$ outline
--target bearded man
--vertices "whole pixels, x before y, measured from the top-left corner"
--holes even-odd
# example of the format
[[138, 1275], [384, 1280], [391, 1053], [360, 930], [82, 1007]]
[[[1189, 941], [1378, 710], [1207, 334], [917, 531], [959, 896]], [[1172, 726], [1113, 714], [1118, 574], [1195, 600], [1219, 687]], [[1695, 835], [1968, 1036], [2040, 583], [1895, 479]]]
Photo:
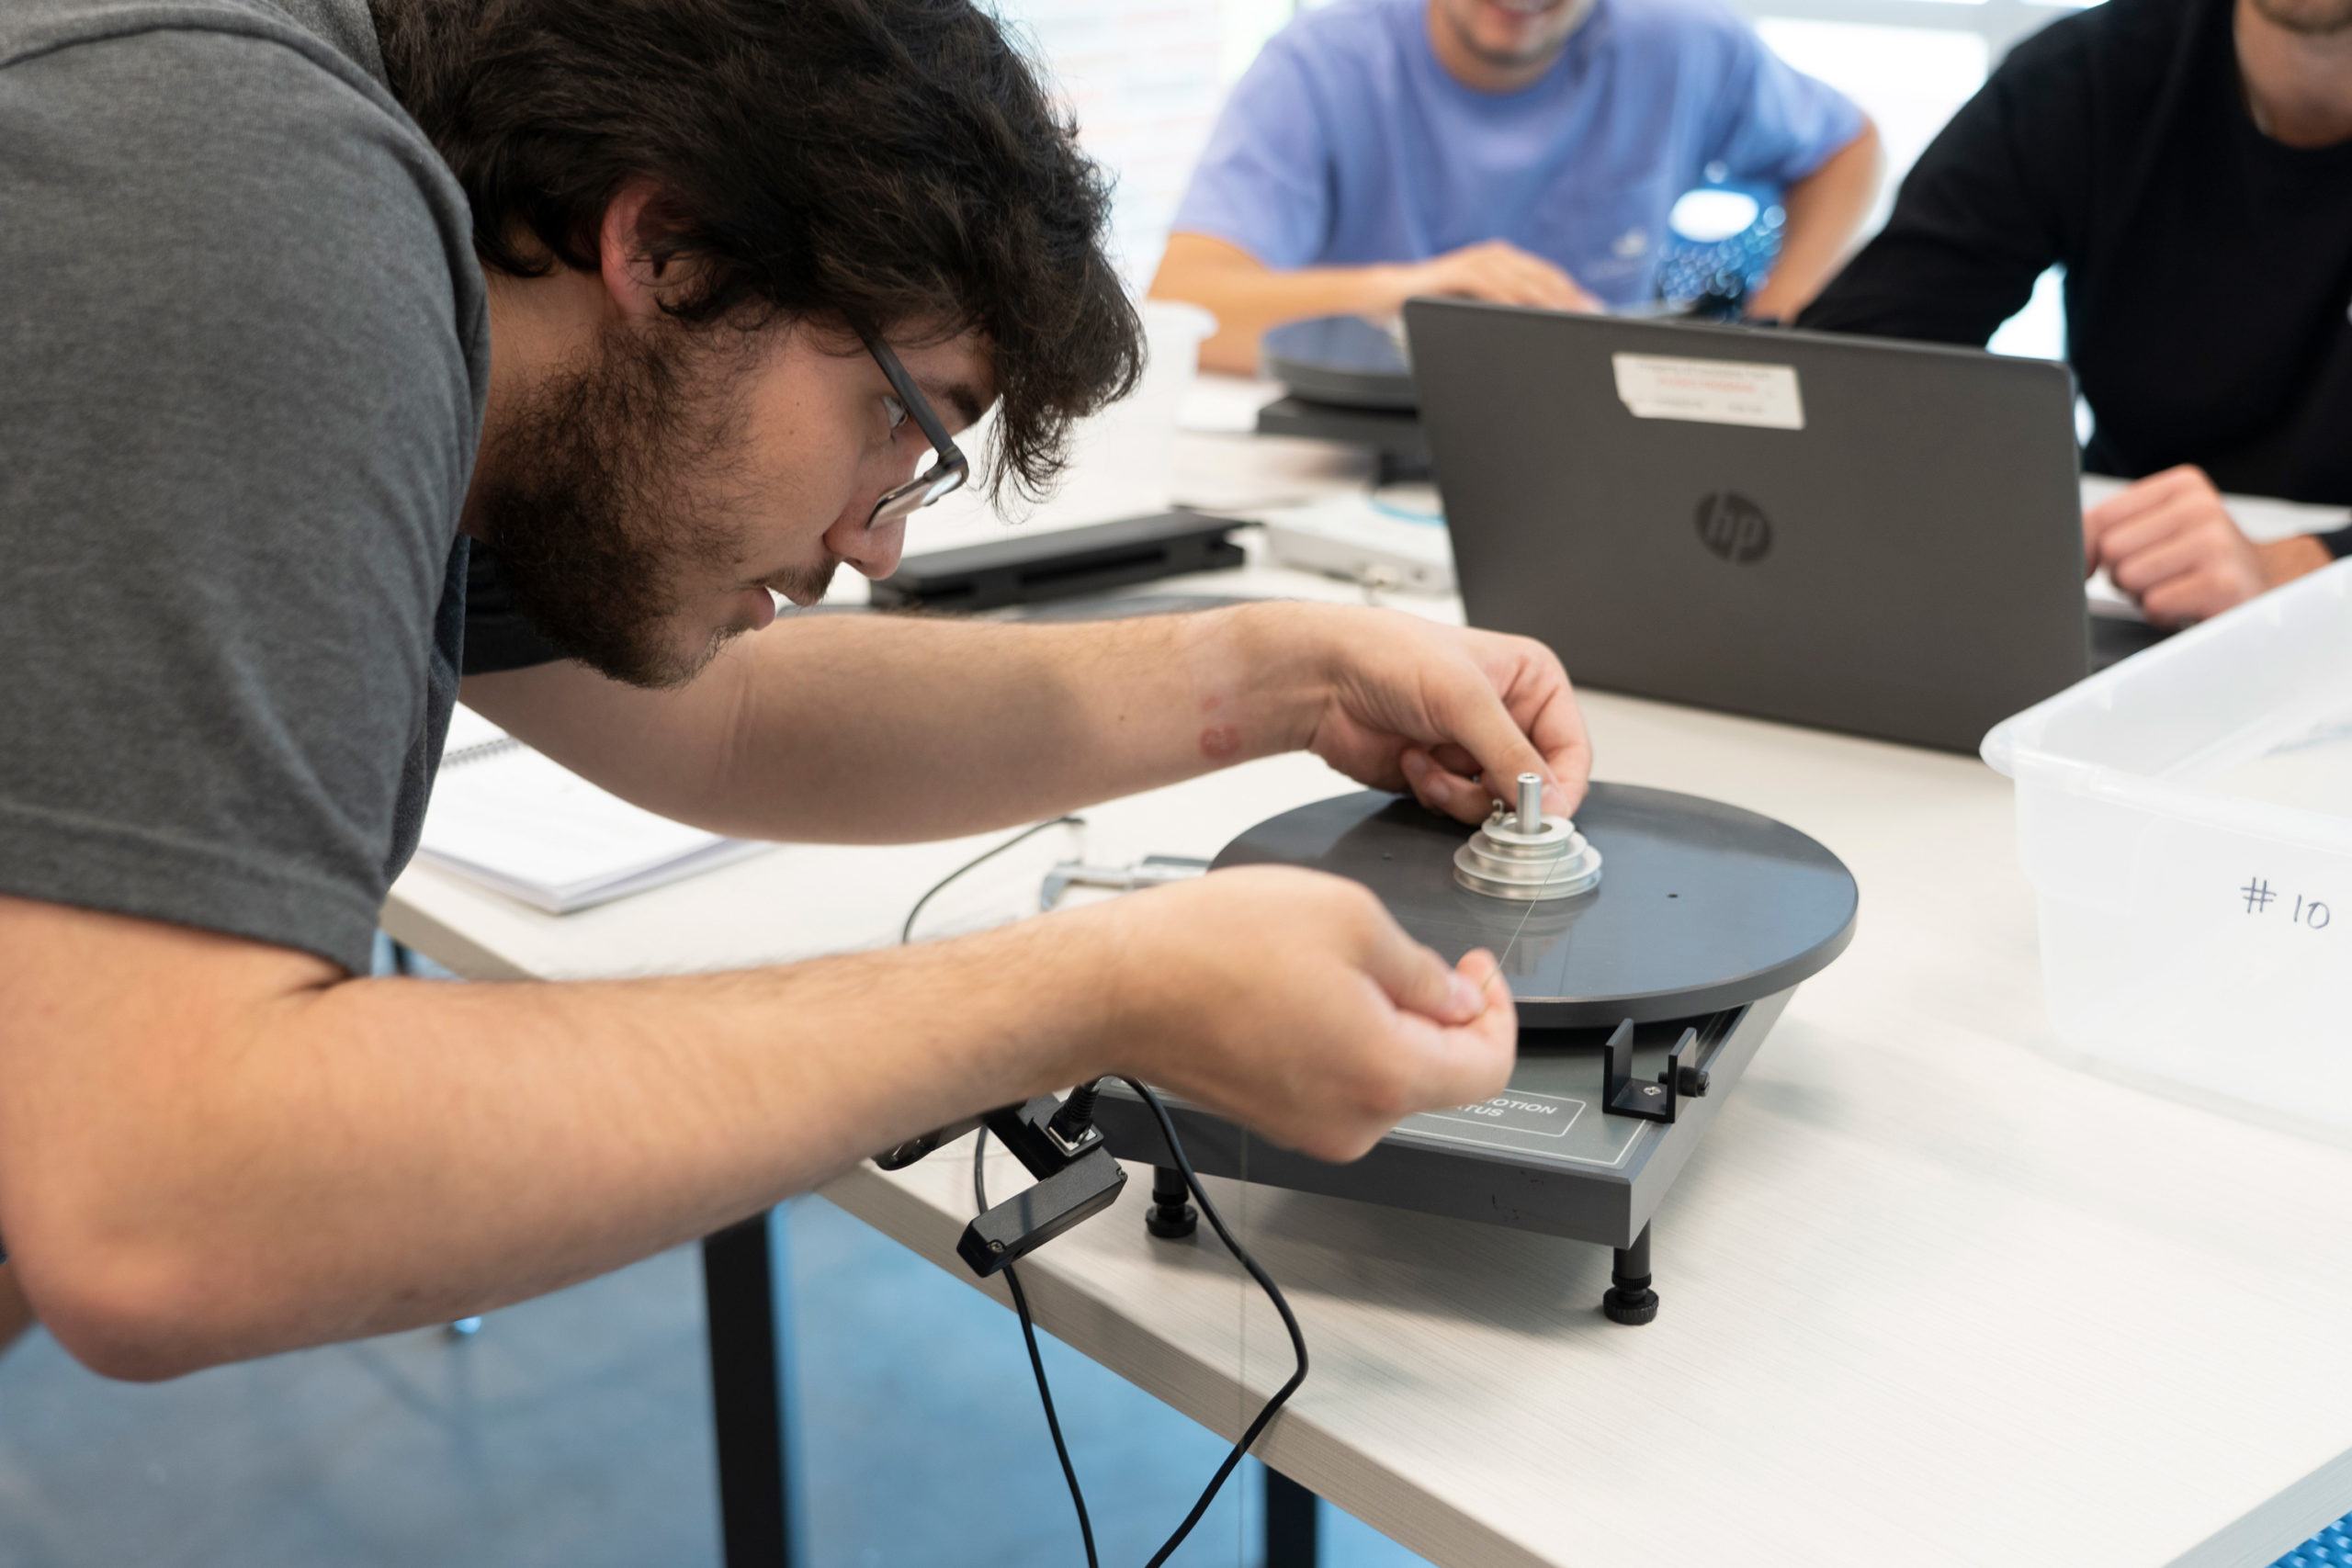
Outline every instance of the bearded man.
[[2137, 481], [2085, 514], [2086, 555], [2162, 626], [2206, 618], [2352, 552], [2352, 528], [2254, 545], [2228, 514], [2222, 491], [2352, 506], [2352, 29], [2348, 0], [2108, 0], [2022, 42], [1925, 152], [1905, 180], [1889, 223], [1801, 318], [1808, 327], [1978, 345], [2023, 304], [2044, 269], [2064, 266], [2067, 354], [2096, 424], [2084, 456], [2090, 470]]
[[1204, 365], [1254, 372], [1262, 332], [1285, 321], [1332, 314], [1391, 316], [1414, 294], [1448, 295], [1564, 310], [1619, 309], [1653, 304], [1672, 204], [1710, 177], [1780, 186], [1787, 221], [1778, 259], [1746, 307], [1758, 318], [1793, 315], [1835, 269], [1876, 196], [1881, 163], [1875, 130], [1849, 100], [1780, 62], [1745, 22], [1713, 0], [1342, 0], [1302, 14], [1268, 43], [1232, 94], [1184, 197], [1152, 293], [1205, 306], [1221, 326], [1202, 350]]
[[964, 476], [954, 434], [997, 406], [997, 472], [1032, 490], [1053, 479], [1069, 423], [1130, 386], [1139, 367], [1137, 324], [1102, 249], [1107, 188], [993, 21], [965, 0], [11, 0], [0, 18], [0, 1235], [23, 1293], [68, 1349], [101, 1372], [134, 1378], [471, 1314], [717, 1230], [928, 1126], [1114, 1070], [1145, 1075], [1319, 1156], [1351, 1158], [1403, 1113], [1490, 1095], [1513, 1056], [1512, 1010], [1485, 955], [1449, 969], [1353, 885], [1297, 872], [1242, 871], [959, 941], [745, 974], [595, 985], [441, 985], [366, 976], [379, 905], [413, 848], [459, 680], [466, 702], [568, 765], [643, 806], [730, 834], [859, 842], [975, 833], [1295, 747], [1468, 820], [1523, 769], [1572, 808], [1589, 760], [1566, 677], [1541, 647], [1368, 612], [1280, 604], [1095, 626], [1023, 627], [856, 615], [776, 620], [775, 594], [812, 602], [840, 565], [888, 574], [910, 514]]

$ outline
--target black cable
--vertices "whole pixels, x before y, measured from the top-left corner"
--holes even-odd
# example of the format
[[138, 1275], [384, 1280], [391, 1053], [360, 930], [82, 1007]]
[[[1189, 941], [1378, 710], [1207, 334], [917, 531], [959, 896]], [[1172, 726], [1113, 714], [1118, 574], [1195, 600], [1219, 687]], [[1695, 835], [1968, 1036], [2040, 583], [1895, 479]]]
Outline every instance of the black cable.
[[[1015, 1305], [1049, 1431], [1077, 1513], [1089, 1568], [1101, 1568], [1087, 1506], [1057, 1417], [1039, 1349], [1033, 1318], [1014, 1265], [1008, 1264], [1001, 1269]], [[973, 1183], [976, 1205], [982, 1213], [989, 1208], [985, 1187], [984, 1156], [989, 1133], [984, 1126], [976, 1134]]]
[[961, 877], [995, 856], [1012, 849], [1046, 829], [1059, 826], [1084, 827], [1084, 818], [1074, 815], [1063, 815], [1034, 824], [954, 870], [926, 891], [916, 902], [903, 924], [899, 941], [902, 945], [910, 942], [916, 919], [933, 897]]
[[[1001, 1269], [1014, 1302], [1046, 1421], [1077, 1512], [1089, 1568], [1101, 1568], [1085, 1500], [1058, 1420], [1036, 1339], [1034, 1321], [1014, 1266], [1008, 1265]], [[1035, 823], [949, 873], [920, 897], [901, 927], [900, 945], [910, 942], [917, 918], [933, 897], [976, 867], [1047, 829], [1058, 826], [1084, 827], [1083, 818], [1065, 815]], [[984, 1126], [976, 1134], [973, 1183], [976, 1205], [984, 1213], [988, 1208], [983, 1162], [988, 1134]]]
[[[1268, 1296], [1284, 1325], [1296, 1361], [1293, 1374], [1261, 1408], [1218, 1468], [1187, 1516], [1149, 1561], [1146, 1568], [1161, 1568], [1198, 1524], [1243, 1456], [1307, 1376], [1308, 1357], [1301, 1329], [1284, 1297], [1266, 1271], [1231, 1233], [1192, 1168], [1167, 1109], [1153, 1090], [1135, 1078], [1121, 1077], [1155, 1115], [1170, 1156], [1199, 1210], [1225, 1247]], [[1014, 1266], [1001, 1269], [1015, 1305], [1046, 1421], [1079, 1520], [1089, 1568], [1100, 1568], [1088, 1508], [1058, 1420], [1036, 1339], [1035, 1323]], [[1054, 826], [1085, 826], [1083, 818], [1066, 815], [1035, 823], [949, 873], [917, 899], [901, 929], [900, 943], [910, 942], [917, 918], [933, 897], [978, 865]], [[973, 1181], [976, 1207], [984, 1213], [988, 1210], [983, 1163], [988, 1134], [984, 1127], [976, 1134]]]
[[1200, 1211], [1227, 1248], [1262, 1289], [1279, 1314], [1291, 1341], [1296, 1365], [1291, 1378], [1269, 1399], [1232, 1449], [1184, 1520], [1148, 1563], [1146, 1568], [1161, 1568], [1202, 1517], [1234, 1469], [1268, 1424], [1306, 1379], [1310, 1365], [1301, 1329], [1283, 1293], [1254, 1258], [1232, 1235], [1190, 1165], [1164, 1104], [1148, 1087], [1129, 1077], [1120, 1079], [1135, 1091], [1152, 1111], [1160, 1127], [1168, 1150]]
[[[1146, 1568], [1160, 1568], [1198, 1524], [1245, 1453], [1307, 1376], [1309, 1362], [1302, 1331], [1283, 1293], [1251, 1254], [1234, 1237], [1192, 1168], [1163, 1103], [1152, 1089], [1132, 1077], [1120, 1078], [1144, 1100], [1159, 1122], [1170, 1155], [1200, 1211], [1227, 1248], [1267, 1294], [1281, 1317], [1290, 1339], [1296, 1362], [1293, 1375], [1266, 1403], [1222, 1462], [1184, 1519], [1148, 1562]], [[1088, 1511], [1061, 1430], [1036, 1343], [1035, 1325], [1013, 1265], [1003, 1269], [1019, 1317], [1046, 1416], [1080, 1521], [1090, 1568], [1100, 1568]], [[980, 1213], [987, 1210], [983, 1159], [988, 1134], [985, 1127], [977, 1134], [973, 1180], [976, 1204]]]

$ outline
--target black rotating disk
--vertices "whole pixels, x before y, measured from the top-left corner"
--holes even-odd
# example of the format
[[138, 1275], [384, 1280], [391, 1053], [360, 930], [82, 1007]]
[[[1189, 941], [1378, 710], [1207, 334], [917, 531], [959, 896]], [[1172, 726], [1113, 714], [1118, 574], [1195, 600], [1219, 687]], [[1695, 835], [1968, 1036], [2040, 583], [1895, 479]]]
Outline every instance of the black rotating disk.
[[1774, 819], [1700, 797], [1636, 786], [1596, 784], [1574, 817], [1577, 828], [1604, 858], [1600, 886], [1574, 898], [1528, 904], [1473, 893], [1454, 881], [1453, 855], [1473, 830], [1403, 797], [1370, 791], [1316, 803], [1259, 823], [1225, 848], [1214, 866], [1281, 863], [1344, 875], [1374, 889], [1407, 931], [1452, 962], [1476, 946], [1506, 955], [1505, 969], [1523, 1027], [1585, 1027], [1683, 1018], [1736, 1007], [1789, 988], [1827, 966], [1851, 940], [1859, 892], [1849, 870], [1819, 842]]

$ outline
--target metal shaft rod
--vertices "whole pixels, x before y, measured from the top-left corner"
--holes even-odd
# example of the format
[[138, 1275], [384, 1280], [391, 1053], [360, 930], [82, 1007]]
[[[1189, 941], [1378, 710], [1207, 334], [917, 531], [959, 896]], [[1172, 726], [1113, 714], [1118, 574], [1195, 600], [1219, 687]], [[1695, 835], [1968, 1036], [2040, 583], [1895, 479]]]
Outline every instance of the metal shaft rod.
[[1537, 833], [1543, 829], [1542, 786], [1540, 776], [1533, 773], [1522, 773], [1517, 779], [1518, 803], [1518, 829], [1525, 833]]

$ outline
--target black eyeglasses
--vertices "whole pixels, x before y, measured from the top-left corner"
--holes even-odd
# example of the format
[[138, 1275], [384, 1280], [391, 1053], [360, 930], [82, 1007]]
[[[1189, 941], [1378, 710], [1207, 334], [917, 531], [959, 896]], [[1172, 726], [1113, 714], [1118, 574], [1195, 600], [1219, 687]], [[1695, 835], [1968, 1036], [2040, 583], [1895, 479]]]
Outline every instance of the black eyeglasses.
[[865, 525], [869, 531], [934, 503], [967, 482], [969, 469], [967, 461], [890, 349], [877, 338], [861, 333], [865, 344], [889, 381], [905, 413], [911, 416], [935, 450], [936, 459], [931, 468], [880, 496]]

